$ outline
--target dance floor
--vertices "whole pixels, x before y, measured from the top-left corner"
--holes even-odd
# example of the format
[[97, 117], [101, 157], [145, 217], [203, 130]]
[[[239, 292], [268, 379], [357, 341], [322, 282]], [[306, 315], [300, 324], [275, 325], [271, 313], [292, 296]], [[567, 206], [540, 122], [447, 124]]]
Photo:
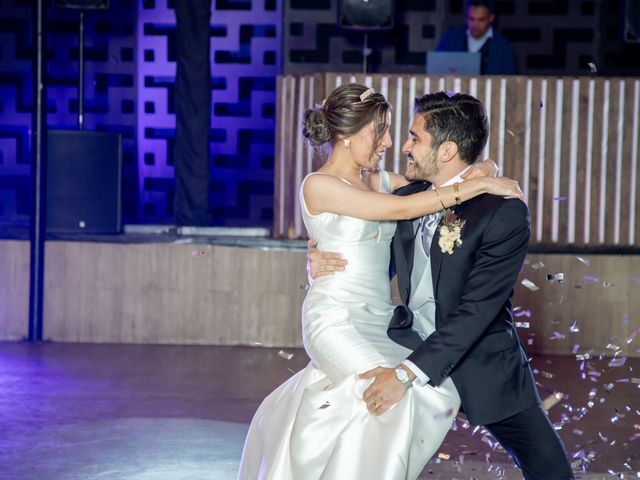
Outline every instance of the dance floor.
[[[303, 351], [245, 347], [72, 344], [51, 344], [0, 343], [0, 479], [5, 480], [165, 480], [235, 479], [244, 437], [254, 410], [265, 395], [308, 361]], [[548, 411], [566, 444], [579, 479], [638, 478], [640, 467], [640, 359], [629, 358], [610, 365], [611, 359], [593, 359], [583, 362], [567, 356], [535, 356], [532, 361], [542, 396], [558, 402]], [[420, 479], [522, 479], [509, 458], [483, 430], [468, 426], [460, 415], [436, 457], [426, 467]]]

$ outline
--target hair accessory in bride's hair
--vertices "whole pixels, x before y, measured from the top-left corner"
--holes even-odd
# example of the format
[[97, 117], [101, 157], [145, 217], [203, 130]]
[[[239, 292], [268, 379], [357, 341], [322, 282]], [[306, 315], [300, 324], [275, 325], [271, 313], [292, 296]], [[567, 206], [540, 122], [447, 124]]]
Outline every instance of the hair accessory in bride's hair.
[[363, 102], [371, 95], [375, 93], [375, 91], [373, 88], [369, 88], [360, 95], [360, 101]]

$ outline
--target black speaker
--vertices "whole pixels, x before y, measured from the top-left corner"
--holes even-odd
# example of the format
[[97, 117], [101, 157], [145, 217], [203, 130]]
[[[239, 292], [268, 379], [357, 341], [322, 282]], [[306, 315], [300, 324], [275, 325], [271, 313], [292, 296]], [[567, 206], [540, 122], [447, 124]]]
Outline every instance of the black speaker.
[[110, 1], [108, 0], [53, 0], [53, 5], [57, 7], [63, 8], [86, 9], [108, 9]]
[[81, 233], [114, 234], [121, 232], [121, 135], [112, 133], [88, 131], [49, 130], [47, 138], [47, 230], [54, 233]]
[[624, 11], [624, 31], [623, 38], [626, 43], [640, 43], [640, 0], [626, 0]]
[[341, 0], [339, 9], [338, 20], [339, 26], [344, 29], [365, 30], [377, 30], [392, 29], [394, 25], [395, 0]]

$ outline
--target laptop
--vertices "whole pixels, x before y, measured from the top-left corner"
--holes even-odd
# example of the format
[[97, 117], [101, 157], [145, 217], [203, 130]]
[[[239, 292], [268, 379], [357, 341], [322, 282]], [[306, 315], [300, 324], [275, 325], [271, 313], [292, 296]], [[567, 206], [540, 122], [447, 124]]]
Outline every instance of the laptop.
[[426, 74], [453, 75], [480, 75], [481, 54], [479, 52], [475, 53], [465, 52], [435, 51], [427, 51]]

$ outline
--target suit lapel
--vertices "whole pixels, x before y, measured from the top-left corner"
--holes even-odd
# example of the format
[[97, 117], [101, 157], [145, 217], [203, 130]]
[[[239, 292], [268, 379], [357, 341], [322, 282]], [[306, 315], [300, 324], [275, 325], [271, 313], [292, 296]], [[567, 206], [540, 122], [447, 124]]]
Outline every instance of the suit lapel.
[[[413, 226], [413, 221], [408, 220], [397, 222], [396, 234], [393, 241], [394, 257], [396, 270], [401, 288], [400, 294], [405, 305], [407, 304], [410, 291], [410, 277], [413, 266], [414, 254], [415, 232]], [[426, 190], [430, 184], [426, 182], [415, 182], [402, 187], [393, 193], [400, 195], [407, 195]]]
[[440, 235], [440, 228], [443, 219], [441, 218], [439, 223], [433, 236], [430, 249], [430, 261], [431, 265], [432, 281], [434, 296], [437, 300], [438, 297], [437, 292], [438, 284], [440, 277], [440, 270], [442, 265], [443, 253], [440, 248], [438, 242]]
[[[440, 235], [440, 228], [442, 225], [443, 217], [437, 227], [433, 237], [430, 249], [431, 266], [433, 289], [435, 298], [438, 298], [438, 287], [441, 276], [442, 265], [444, 256], [450, 254], [443, 253], [438, 243]], [[455, 213], [456, 217], [464, 220], [463, 216], [464, 214], [464, 204], [450, 208]], [[461, 235], [464, 242], [465, 231], [463, 227]], [[455, 247], [453, 253], [455, 256]]]

